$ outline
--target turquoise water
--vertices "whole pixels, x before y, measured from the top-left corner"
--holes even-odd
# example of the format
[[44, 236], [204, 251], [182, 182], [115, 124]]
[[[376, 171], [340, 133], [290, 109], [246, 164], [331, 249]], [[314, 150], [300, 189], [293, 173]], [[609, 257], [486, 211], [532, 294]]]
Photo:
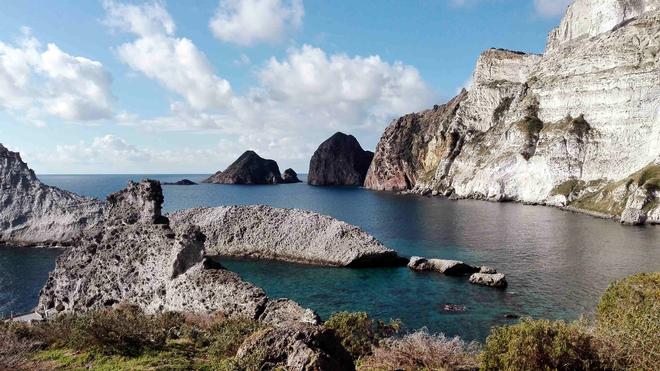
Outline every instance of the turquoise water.
[[[510, 288], [503, 291], [472, 285], [465, 279], [429, 273], [414, 273], [405, 268], [369, 269], [322, 268], [268, 261], [225, 261], [224, 265], [265, 290], [272, 297], [288, 297], [316, 310], [323, 318], [338, 310], [361, 310], [383, 319], [399, 318], [409, 330], [424, 327], [434, 331], [482, 341], [491, 326], [512, 322], [504, 316], [510, 314], [552, 318], [576, 319], [583, 313], [592, 313], [599, 297], [609, 282], [639, 272], [660, 270], [660, 227], [630, 228], [612, 222], [550, 208], [514, 204], [473, 201], [454, 202], [442, 199], [380, 193], [357, 188], [321, 188], [303, 184], [271, 186], [240, 186], [222, 185], [164, 186], [166, 212], [190, 207], [261, 203], [279, 207], [296, 207], [324, 213], [359, 226], [402, 254], [465, 260], [470, 263], [490, 265], [507, 274]], [[28, 310], [35, 305], [39, 289], [52, 265], [56, 253], [21, 249], [20, 255], [13, 250], [0, 250], [0, 273], [20, 260], [24, 267], [9, 271], [6, 281], [23, 283], [10, 289], [0, 281], [0, 312]], [[39, 176], [46, 183], [89, 196], [101, 198], [124, 187], [128, 179], [140, 180], [142, 176], [116, 175], [52, 176]], [[185, 175], [165, 176], [149, 175], [164, 182], [186, 178], [198, 181], [206, 175]], [[446, 304], [466, 306], [466, 311], [452, 313], [444, 310]], [[22, 279], [29, 275], [34, 278], [29, 281]]]

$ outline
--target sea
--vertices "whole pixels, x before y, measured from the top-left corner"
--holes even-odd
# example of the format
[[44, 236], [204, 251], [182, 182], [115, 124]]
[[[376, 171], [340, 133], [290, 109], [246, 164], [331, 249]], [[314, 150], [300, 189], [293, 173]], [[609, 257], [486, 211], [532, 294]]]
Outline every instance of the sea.
[[[359, 269], [318, 267], [271, 261], [224, 260], [223, 265], [266, 291], [270, 298], [287, 297], [315, 310], [323, 319], [338, 311], [363, 311], [381, 320], [398, 319], [408, 331], [424, 328], [430, 332], [462, 337], [467, 340], [484, 341], [491, 327], [513, 323], [520, 317], [572, 320], [593, 315], [600, 296], [611, 282], [636, 273], [660, 270], [660, 227], [629, 227], [610, 221], [548, 207], [466, 200], [459, 201], [372, 191], [355, 187], [316, 187], [300, 184], [254, 186], [201, 184], [192, 186], [163, 186], [165, 199], [164, 212], [200, 206], [263, 204], [279, 207], [305, 209], [329, 215], [360, 227], [403, 256], [419, 256], [461, 260], [473, 265], [488, 265], [507, 275], [508, 289], [501, 290], [469, 284], [467, 277], [451, 277], [429, 272], [414, 272], [404, 267]], [[29, 312], [35, 307], [41, 289], [61, 250], [2, 247], [0, 251], [0, 315]], [[87, 196], [103, 199], [109, 194], [124, 188], [128, 181], [148, 178], [171, 182], [186, 178], [198, 182], [209, 175], [182, 174], [178, 175], [39, 175], [42, 182]]]

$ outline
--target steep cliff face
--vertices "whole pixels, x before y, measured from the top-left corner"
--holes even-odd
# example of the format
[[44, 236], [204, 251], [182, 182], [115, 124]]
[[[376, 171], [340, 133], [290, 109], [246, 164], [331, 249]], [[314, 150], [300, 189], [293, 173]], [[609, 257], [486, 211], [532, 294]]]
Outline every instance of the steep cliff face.
[[353, 136], [338, 132], [332, 136], [321, 144], [314, 153], [310, 161], [308, 177], [308, 184], [319, 186], [330, 186], [334, 185], [347, 186], [363, 186], [367, 171], [374, 155], [372, 152], [363, 150], [357, 139]]
[[10, 151], [0, 144], [0, 242], [24, 245], [43, 244], [66, 244], [86, 229], [96, 224], [102, 219], [106, 209], [104, 203], [91, 199], [85, 198], [63, 190], [45, 185], [38, 180], [34, 173], [22, 160], [18, 153]]
[[542, 56], [495, 49], [487, 50], [479, 57], [469, 92], [463, 92], [447, 104], [419, 114], [408, 115], [392, 123], [381, 139], [365, 183], [367, 187], [379, 190], [406, 190], [492, 200], [510, 200], [570, 207], [607, 216], [620, 217], [626, 223], [660, 223], [658, 173], [660, 158], [660, 8], [658, 0], [577, 0], [568, 10], [559, 27], [550, 33], [546, 52]]

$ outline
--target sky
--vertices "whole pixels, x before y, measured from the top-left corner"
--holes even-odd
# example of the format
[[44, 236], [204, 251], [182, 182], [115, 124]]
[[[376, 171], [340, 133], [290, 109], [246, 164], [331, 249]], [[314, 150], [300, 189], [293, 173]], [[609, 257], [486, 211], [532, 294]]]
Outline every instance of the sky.
[[179, 1], [59, 0], [55, 1], [17, 0], [0, 3], [0, 143], [20, 154], [38, 174], [124, 174], [211, 173], [223, 169], [248, 148], [277, 161], [281, 169], [291, 167], [300, 173], [307, 172], [310, 157], [318, 145], [338, 130], [355, 136], [365, 149], [374, 150], [384, 129], [396, 117], [444, 103], [469, 83], [478, 55], [490, 46], [542, 54], [548, 32], [557, 25], [571, 0], [221, 0]]

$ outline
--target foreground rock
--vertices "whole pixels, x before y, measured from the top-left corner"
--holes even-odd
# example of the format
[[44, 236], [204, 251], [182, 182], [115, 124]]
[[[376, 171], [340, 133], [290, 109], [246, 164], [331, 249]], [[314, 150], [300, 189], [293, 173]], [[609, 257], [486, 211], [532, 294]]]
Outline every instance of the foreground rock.
[[284, 171], [282, 178], [283, 176], [283, 183], [300, 183], [300, 181], [297, 174], [293, 169], [289, 168]]
[[500, 288], [506, 288], [508, 284], [505, 275], [501, 273], [475, 273], [470, 276], [469, 281], [474, 284], [477, 284], [491, 287]]
[[479, 58], [474, 73], [472, 86], [444, 105], [397, 119], [387, 128], [379, 143], [365, 183], [366, 187], [377, 190], [401, 191], [497, 201], [515, 201], [564, 207], [601, 216], [618, 218], [626, 224], [660, 223], [660, 124], [656, 110], [660, 103], [660, 62], [656, 51], [660, 49], [660, 3], [655, 0], [576, 0], [569, 8], [559, 27], [549, 35], [547, 48], [543, 56], [497, 49], [486, 50]]
[[174, 182], [167, 182], [161, 183], [164, 185], [178, 185], [183, 186], [196, 185], [198, 184], [188, 179], [184, 179]]
[[372, 236], [358, 228], [330, 217], [307, 211], [295, 209], [281, 209], [258, 205], [192, 209], [180, 211], [169, 216], [176, 230], [184, 230], [192, 226], [199, 227], [206, 237], [206, 249], [208, 253], [223, 256], [260, 259], [270, 259], [316, 265], [361, 267], [366, 266], [386, 266], [400, 264], [401, 260], [393, 250], [387, 248]]
[[321, 144], [312, 156], [309, 167], [308, 184], [319, 186], [330, 185], [362, 186], [368, 169], [373, 157], [373, 152], [363, 150], [356, 138], [351, 135], [338, 132]]
[[479, 271], [479, 268], [471, 266], [465, 263], [460, 261], [440, 259], [428, 259], [420, 257], [412, 257], [408, 264], [409, 268], [416, 271], [430, 271], [437, 272], [452, 276], [462, 276], [474, 273]]
[[85, 230], [92, 227], [102, 220], [106, 211], [106, 204], [93, 199], [81, 197], [75, 194], [53, 187], [48, 186], [40, 182], [32, 170], [22, 160], [18, 153], [10, 151], [0, 144], [0, 207], [0, 243], [6, 243], [16, 245], [66, 245], [79, 235]]
[[62, 312], [79, 312], [111, 306], [120, 303], [127, 303], [137, 305], [149, 313], [164, 311], [180, 311], [196, 313], [221, 312], [228, 316], [236, 316], [257, 319], [261, 316], [294, 319], [296, 314], [304, 315], [303, 322], [314, 323], [309, 319], [311, 315], [294, 303], [290, 303], [268, 306], [268, 299], [262, 290], [244, 281], [236, 274], [223, 269], [218, 263], [205, 257], [204, 243], [205, 238], [198, 228], [190, 226], [176, 233], [170, 228], [168, 219], [160, 214], [163, 200], [161, 185], [156, 181], [144, 181], [140, 183], [130, 183], [127, 189], [109, 196], [110, 213], [104, 223], [86, 232], [72, 247], [59, 257], [55, 268], [41, 292], [37, 310], [46, 317]]
[[348, 352], [341, 346], [332, 332], [324, 327], [301, 324], [297, 324], [284, 327], [269, 328], [256, 333], [249, 338], [242, 344], [237, 353], [238, 360], [254, 357], [255, 349], [263, 350], [264, 354], [259, 354], [260, 358], [261, 369], [268, 370], [283, 366], [288, 370], [354, 370], [354, 364]]
[[283, 182], [279, 168], [275, 161], [261, 158], [258, 154], [253, 151], [246, 151], [233, 163], [225, 170], [217, 173], [202, 182], [204, 183], [225, 184], [278, 184]]

